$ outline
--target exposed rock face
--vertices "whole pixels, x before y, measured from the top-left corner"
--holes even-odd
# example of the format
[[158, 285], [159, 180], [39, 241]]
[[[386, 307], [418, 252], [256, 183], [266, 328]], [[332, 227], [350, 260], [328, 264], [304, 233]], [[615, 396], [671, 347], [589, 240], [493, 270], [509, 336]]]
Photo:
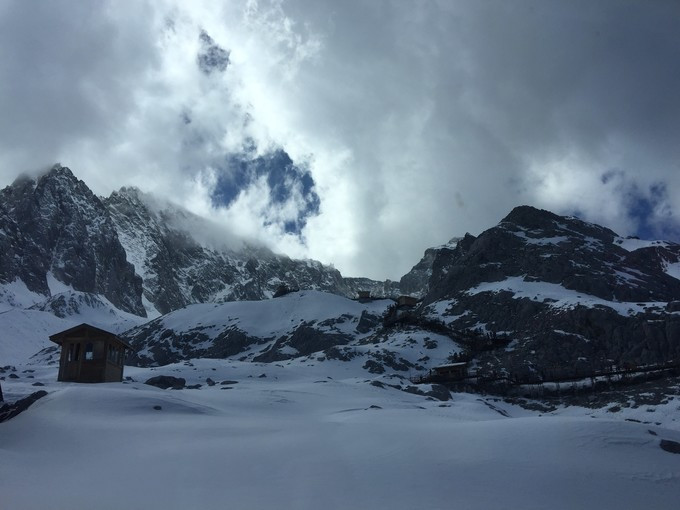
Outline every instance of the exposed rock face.
[[313, 260], [294, 260], [282, 255], [275, 254], [267, 248], [244, 243], [238, 240], [226, 240], [227, 232], [215, 225], [167, 202], [161, 202], [133, 188], [124, 188], [108, 197], [105, 202], [130, 260], [144, 280], [144, 295], [162, 314], [195, 303], [247, 300], [259, 300], [272, 297], [280, 287], [322, 290], [354, 298], [359, 289], [366, 289], [377, 295], [397, 294], [396, 285], [362, 278], [343, 278], [339, 271]]
[[[363, 278], [343, 278], [339, 271], [315, 261], [289, 259], [266, 248], [234, 239], [223, 228], [172, 204], [144, 194], [133, 188], [124, 188], [105, 199], [99, 199], [65, 167], [56, 164], [49, 172], [38, 179], [21, 178], [0, 192], [0, 285], [21, 282], [36, 296], [25, 303], [16, 300], [12, 289], [0, 286], [0, 298], [14, 306], [28, 306], [69, 289], [106, 297], [118, 309], [141, 316], [157, 312], [166, 313], [194, 303], [269, 299], [281, 285], [293, 289], [317, 289], [352, 297], [361, 289], [379, 296], [399, 294], [394, 282], [378, 282]], [[68, 306], [63, 298], [41, 308], [63, 317], [61, 310]]]
[[680, 295], [680, 281], [667, 274], [664, 269], [669, 262], [676, 262], [680, 256], [680, 245], [670, 243], [627, 251], [617, 241], [623, 241], [611, 230], [573, 218], [561, 217], [549, 212], [523, 206], [514, 209], [498, 226], [484, 232], [477, 238], [467, 235], [454, 251], [446, 252], [442, 251], [433, 263], [433, 272], [428, 300], [473, 287], [482, 282], [499, 281], [509, 277], [521, 276], [530, 281], [541, 281], [560, 285], [568, 289], [599, 297], [606, 300], [627, 301], [669, 301]]
[[145, 311], [141, 301], [142, 282], [126, 259], [126, 253], [119, 241], [116, 230], [105, 207], [83, 182], [76, 179], [68, 168], [56, 164], [50, 171], [37, 180], [22, 178], [0, 192], [0, 283], [11, 283], [17, 279], [22, 280], [30, 291], [49, 297], [51, 293], [48, 281], [57, 281], [76, 290], [104, 295], [109, 301], [122, 310], [144, 316]]
[[614, 362], [653, 363], [680, 357], [680, 314], [666, 312], [669, 304], [680, 297], [680, 281], [667, 269], [680, 261], [680, 245], [669, 243], [652, 243], [620, 238], [611, 230], [570, 217], [564, 217], [523, 205], [515, 209], [497, 226], [475, 237], [467, 234], [453, 250], [441, 250], [436, 253], [422, 314], [440, 315], [457, 329], [480, 329], [486, 332], [507, 332], [516, 340], [509, 351], [493, 355], [502, 358], [505, 366], [553, 367], [566, 364], [600, 367]]
[[453, 238], [446, 244], [442, 246], [427, 249], [424, 254], [423, 258], [405, 275], [401, 278], [397, 289], [404, 294], [420, 297], [426, 294], [429, 289], [429, 282], [432, 275], [433, 266], [435, 259], [440, 258], [446, 253], [454, 250], [461, 238]]

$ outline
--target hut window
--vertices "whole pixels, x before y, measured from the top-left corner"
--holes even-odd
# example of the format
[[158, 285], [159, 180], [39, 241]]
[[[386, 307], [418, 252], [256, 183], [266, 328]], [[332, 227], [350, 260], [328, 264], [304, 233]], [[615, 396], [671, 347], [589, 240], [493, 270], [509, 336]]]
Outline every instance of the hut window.
[[73, 359], [73, 361], [78, 361], [79, 359], [80, 353], [80, 349], [81, 345], [78, 343], [79, 344], [75, 344], [75, 351]]
[[67, 361], [72, 362], [70, 361], [74, 361], [75, 347], [75, 345], [73, 344], [69, 344], [68, 350], [67, 353]]
[[109, 361], [115, 364], [119, 364], [119, 353], [118, 349], [114, 346], [109, 344], [108, 349], [108, 357]]
[[93, 358], [93, 344], [91, 343], [87, 343], [85, 347], [85, 360], [92, 360]]

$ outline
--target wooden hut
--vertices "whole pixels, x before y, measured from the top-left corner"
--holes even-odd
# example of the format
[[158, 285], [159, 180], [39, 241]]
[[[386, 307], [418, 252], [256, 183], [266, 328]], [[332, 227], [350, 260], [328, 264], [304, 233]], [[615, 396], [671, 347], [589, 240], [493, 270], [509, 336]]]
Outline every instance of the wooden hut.
[[399, 307], [414, 307], [418, 304], [419, 300], [418, 298], [412, 296], [406, 295], [402, 295], [397, 298], [397, 303]]
[[432, 379], [445, 381], [460, 380], [467, 376], [467, 362], [459, 362], [433, 367], [431, 371]]
[[102, 382], [122, 382], [125, 354], [125, 350], [133, 350], [130, 345], [112, 333], [84, 323], [64, 331], [51, 335], [49, 339], [61, 346], [60, 366], [59, 370], [58, 381], [93, 383]]

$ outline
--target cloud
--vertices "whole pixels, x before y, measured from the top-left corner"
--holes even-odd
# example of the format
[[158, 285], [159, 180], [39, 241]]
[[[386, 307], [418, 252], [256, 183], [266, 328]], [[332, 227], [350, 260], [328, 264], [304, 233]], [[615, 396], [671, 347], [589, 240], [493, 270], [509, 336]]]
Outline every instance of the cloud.
[[75, 9], [67, 2], [36, 3], [30, 6], [24, 2], [3, 2], [0, 18], [0, 106], [3, 174], [45, 165], [58, 160], [63, 148], [78, 143], [92, 142], [103, 146], [120, 136], [118, 128], [135, 109], [134, 93], [144, 74], [157, 65], [153, 39], [154, 13], [142, 3], [129, 4], [125, 10], [116, 10], [102, 3], [92, 2]]
[[[407, 2], [401, 1], [344, 1], [141, 2], [104, 0], [83, 4], [61, 1], [38, 4], [2, 2], [0, 12], [0, 180], [9, 184], [17, 173], [61, 161], [102, 195], [130, 183], [168, 198], [292, 256], [317, 258], [348, 274], [397, 278], [416, 263], [425, 248], [469, 231], [475, 234], [497, 223], [514, 205], [529, 203], [563, 213], [579, 213], [625, 234], [677, 236], [680, 205], [680, 76], [677, 2], [606, 0], [577, 6], [556, 0]], [[283, 152], [291, 159], [290, 171], [257, 170], [257, 162]], [[233, 161], [244, 161], [255, 167], [246, 172]]]

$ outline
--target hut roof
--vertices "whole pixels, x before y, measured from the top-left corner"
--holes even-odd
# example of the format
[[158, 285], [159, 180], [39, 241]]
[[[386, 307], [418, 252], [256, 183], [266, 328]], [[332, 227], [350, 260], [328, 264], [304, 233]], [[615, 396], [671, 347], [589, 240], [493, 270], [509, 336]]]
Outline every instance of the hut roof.
[[85, 330], [100, 336], [115, 340], [122, 344], [126, 348], [130, 350], [134, 350], [130, 344], [113, 333], [91, 325], [86, 323], [81, 324], [60, 332], [50, 335], [49, 340], [60, 345], [64, 339], [69, 337], [81, 330]]
[[436, 369], [441, 369], [458, 367], [462, 367], [467, 365], [467, 362], [455, 362], [457, 363], [453, 363], [442, 365], [440, 365], [432, 368]]

